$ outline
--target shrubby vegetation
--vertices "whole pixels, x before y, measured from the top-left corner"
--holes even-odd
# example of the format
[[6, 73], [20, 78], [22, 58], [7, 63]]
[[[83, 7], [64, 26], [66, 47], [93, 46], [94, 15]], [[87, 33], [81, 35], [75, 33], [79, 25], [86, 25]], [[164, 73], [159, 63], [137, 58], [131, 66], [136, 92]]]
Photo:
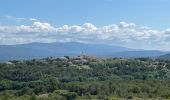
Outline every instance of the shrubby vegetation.
[[22, 61], [11, 61], [0, 63], [0, 100], [71, 100], [94, 99], [116, 100], [121, 98], [134, 99], [141, 98], [170, 99], [170, 60], [142, 58], [127, 59], [119, 58], [114, 58], [104, 59], [92, 57], [85, 56], [81, 56], [73, 58], [66, 56], [62, 58], [55, 58], [37, 59]]

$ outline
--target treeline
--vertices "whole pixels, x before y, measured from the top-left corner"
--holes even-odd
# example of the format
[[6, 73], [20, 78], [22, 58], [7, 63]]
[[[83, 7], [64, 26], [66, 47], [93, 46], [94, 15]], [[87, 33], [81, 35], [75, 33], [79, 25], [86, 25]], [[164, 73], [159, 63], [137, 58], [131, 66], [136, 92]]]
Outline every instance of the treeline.
[[166, 99], [170, 98], [170, 60], [142, 58], [127, 59], [119, 58], [113, 58], [105, 59], [83, 56], [72, 58], [67, 56], [63, 58], [55, 58], [37, 59], [22, 61], [11, 61], [0, 63], [0, 100], [24, 100], [71, 100], [78, 99], [76, 100], [85, 99], [104, 99], [109, 100], [123, 98], [133, 99], [140, 98], [145, 98]]

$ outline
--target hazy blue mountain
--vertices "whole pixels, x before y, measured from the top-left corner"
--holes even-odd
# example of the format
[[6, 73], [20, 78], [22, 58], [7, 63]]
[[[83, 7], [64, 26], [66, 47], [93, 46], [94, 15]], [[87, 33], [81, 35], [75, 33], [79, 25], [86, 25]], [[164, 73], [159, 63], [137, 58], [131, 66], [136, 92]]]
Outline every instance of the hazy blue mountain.
[[164, 59], [170, 59], [170, 53], [167, 53], [167, 54], [159, 56], [159, 58], [164, 58], [162, 59], [166, 58]]
[[116, 52], [118, 52], [132, 50], [127, 48], [116, 46], [112, 46], [100, 44], [87, 44], [72, 42], [68, 42], [70, 43], [32, 43], [28, 44], [14, 45], [0, 45], [0, 60], [18, 59], [27, 59], [44, 57], [53, 56], [60, 56], [69, 55], [69, 56], [80, 55], [83, 51], [84, 53], [85, 54], [90, 55], [103, 56], [112, 54]]
[[153, 57], [163, 55], [165, 54], [165, 52], [157, 51], [146, 51], [144, 50], [138, 51], [134, 49], [127, 48], [119, 46], [114, 46], [102, 44], [87, 44], [72, 42], [68, 42], [70, 43], [35, 43], [16, 45], [0, 45], [0, 60], [4, 60], [21, 59], [26, 59], [39, 58], [51, 56], [55, 56], [54, 57], [67, 55], [72, 56], [80, 55], [83, 51], [84, 54], [91, 55], [107, 57]]
[[161, 55], [167, 54], [167, 52], [165, 52], [154, 50], [138, 50], [134, 51], [130, 51], [120, 52], [113, 55], [113, 56], [120, 57], [159, 57]]

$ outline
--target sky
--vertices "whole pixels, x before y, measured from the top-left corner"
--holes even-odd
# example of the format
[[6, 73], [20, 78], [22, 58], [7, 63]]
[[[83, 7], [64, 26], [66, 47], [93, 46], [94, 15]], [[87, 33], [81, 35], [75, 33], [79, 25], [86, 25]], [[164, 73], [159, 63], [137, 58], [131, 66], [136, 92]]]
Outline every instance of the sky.
[[98, 44], [117, 45], [132, 48], [152, 50], [170, 50], [170, 15], [169, 11], [170, 7], [170, 0], [0, 0], [0, 45], [7, 45], [22, 44], [36, 42], [48, 43], [55, 42], [72, 42], [93, 43]]

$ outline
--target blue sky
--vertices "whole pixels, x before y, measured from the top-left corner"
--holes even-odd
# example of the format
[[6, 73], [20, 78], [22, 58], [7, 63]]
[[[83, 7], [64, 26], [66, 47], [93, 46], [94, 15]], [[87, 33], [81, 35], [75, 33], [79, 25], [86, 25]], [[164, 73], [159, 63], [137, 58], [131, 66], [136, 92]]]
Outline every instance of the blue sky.
[[31, 18], [33, 17], [39, 19], [46, 21], [55, 25], [72, 24], [82, 24], [85, 22], [90, 22], [99, 26], [115, 23], [122, 21], [133, 22], [140, 25], [145, 25], [157, 28], [166, 28], [170, 26], [170, 15], [169, 11], [170, 7], [170, 1], [168, 0], [1, 0], [0, 3], [0, 15], [4, 16], [6, 15], [18, 17]]
[[[170, 50], [168, 46], [170, 38], [169, 34], [170, 32], [170, 15], [169, 11], [170, 7], [170, 0], [26, 0], [0, 0], [0, 40], [1, 44], [17, 44], [33, 42], [56, 42], [73, 41], [77, 41], [89, 43], [103, 43], [107, 44], [120, 45], [133, 48], [152, 49]], [[30, 40], [31, 36], [37, 38], [37, 41]], [[7, 30], [6, 34], [4, 30]], [[13, 40], [9, 39], [7, 38], [12, 38]], [[26, 39], [28, 41], [22, 41]]]

